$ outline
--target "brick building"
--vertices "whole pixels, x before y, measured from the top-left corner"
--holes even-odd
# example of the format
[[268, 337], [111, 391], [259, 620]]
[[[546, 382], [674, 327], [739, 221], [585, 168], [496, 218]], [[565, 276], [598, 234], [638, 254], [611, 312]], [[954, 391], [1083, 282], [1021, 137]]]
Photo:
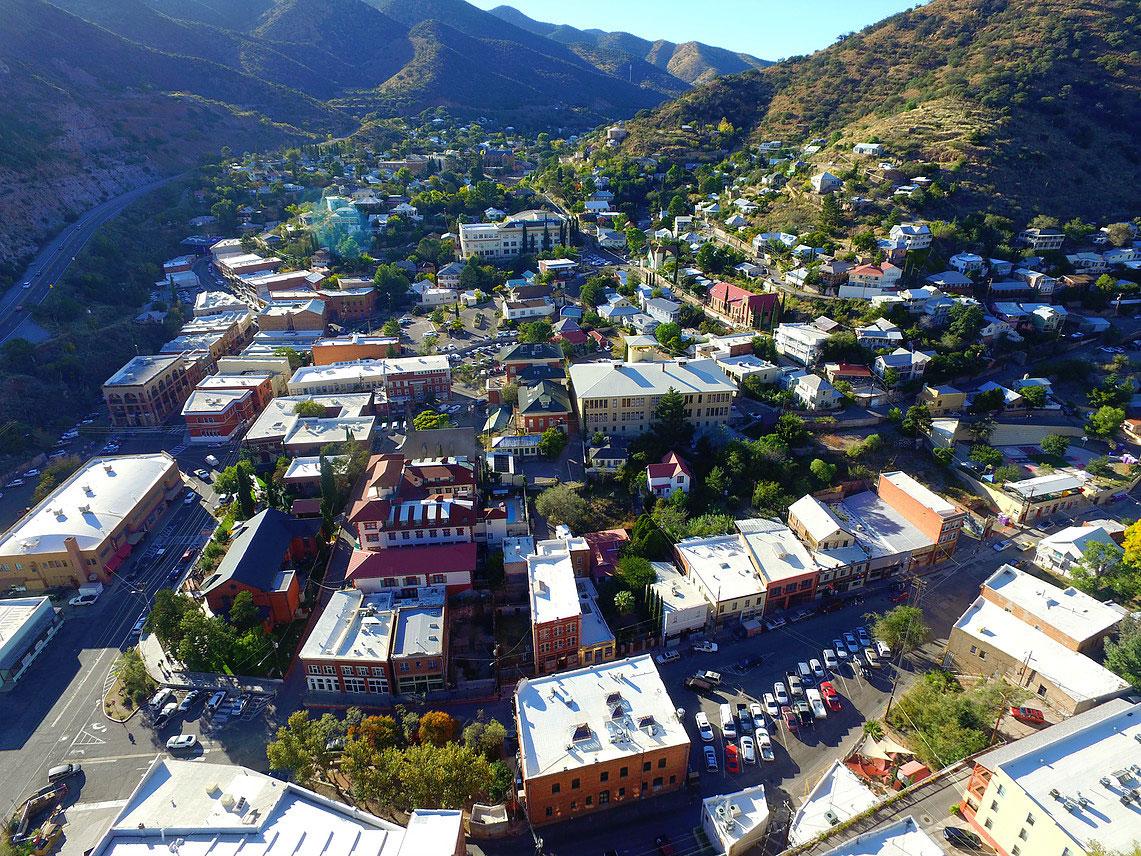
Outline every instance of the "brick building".
[[186, 425], [188, 438], [191, 443], [221, 443], [231, 441], [257, 417], [256, 402], [253, 391], [246, 389], [230, 389], [206, 390], [196, 389], [189, 396], [182, 409], [182, 415]]
[[714, 311], [729, 318], [733, 323], [757, 329], [774, 326], [779, 315], [779, 296], [775, 293], [754, 293], [734, 284], [723, 282], [715, 282], [709, 289], [709, 307]]
[[560, 349], [557, 345], [550, 343], [522, 343], [508, 346], [501, 350], [497, 358], [503, 367], [508, 382], [514, 380], [528, 368], [536, 366], [545, 366], [556, 369], [561, 368], [563, 363], [563, 357]]
[[564, 433], [569, 433], [572, 428], [572, 409], [569, 392], [563, 384], [553, 381], [544, 380], [534, 385], [520, 387], [518, 395], [518, 400], [515, 408], [516, 430], [523, 434], [540, 434], [551, 427]]
[[195, 385], [206, 371], [201, 362], [181, 354], [135, 356], [103, 384], [103, 394], [110, 416], [111, 424], [116, 427], [154, 427], [162, 424], [181, 407]]
[[312, 350], [313, 365], [320, 366], [343, 362], [350, 362], [362, 360], [373, 360], [399, 356], [402, 352], [399, 337], [375, 336], [355, 333], [347, 336], [321, 339], [314, 343]]
[[520, 682], [514, 695], [525, 805], [532, 826], [550, 824], [682, 789], [685, 782], [692, 744], [649, 654]]
[[926, 564], [935, 564], [948, 558], [954, 553], [966, 515], [965, 511], [932, 491], [907, 474], [899, 471], [881, 473], [877, 485], [877, 493], [881, 499], [902, 515], [910, 523], [935, 543]]

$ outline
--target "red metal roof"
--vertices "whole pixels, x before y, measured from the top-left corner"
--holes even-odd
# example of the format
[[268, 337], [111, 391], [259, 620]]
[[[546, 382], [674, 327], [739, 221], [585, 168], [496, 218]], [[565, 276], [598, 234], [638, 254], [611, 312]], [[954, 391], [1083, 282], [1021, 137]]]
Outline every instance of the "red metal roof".
[[477, 544], [473, 543], [464, 543], [387, 549], [376, 551], [355, 550], [349, 560], [345, 579], [352, 580], [419, 574], [474, 572], [476, 565]]

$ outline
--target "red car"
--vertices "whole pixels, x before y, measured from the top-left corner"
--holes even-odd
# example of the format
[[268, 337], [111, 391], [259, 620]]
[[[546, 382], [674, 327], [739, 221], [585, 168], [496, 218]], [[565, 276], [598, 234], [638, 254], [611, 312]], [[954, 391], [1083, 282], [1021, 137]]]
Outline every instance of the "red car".
[[799, 722], [797, 717], [793, 710], [787, 706], [782, 706], [780, 709], [781, 717], [783, 718], [785, 725], [790, 732], [797, 733], [799, 726]]
[[833, 684], [829, 681], [824, 681], [819, 685], [819, 690], [824, 701], [831, 711], [839, 711], [841, 708], [840, 696]]
[[740, 768], [738, 754], [738, 749], [736, 745], [730, 743], [725, 746], [725, 763], [727, 772], [733, 774], [739, 774]]
[[1032, 708], [1012, 706], [1010, 710], [1010, 715], [1018, 721], [1032, 725], [1042, 725], [1046, 724], [1042, 710]]
[[910, 598], [910, 593], [907, 589], [903, 589], [892, 594], [889, 599], [891, 603], [896, 604], [906, 603]]
[[669, 837], [663, 834], [656, 837], [655, 842], [659, 856], [674, 856], [675, 850]]

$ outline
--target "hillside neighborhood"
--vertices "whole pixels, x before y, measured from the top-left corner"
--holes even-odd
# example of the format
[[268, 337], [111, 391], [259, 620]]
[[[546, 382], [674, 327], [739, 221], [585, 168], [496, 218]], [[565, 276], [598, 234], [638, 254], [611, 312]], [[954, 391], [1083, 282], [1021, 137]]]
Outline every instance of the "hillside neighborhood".
[[[1130, 856], [1141, 837], [1141, 231], [1137, 211], [979, 210], [952, 145], [938, 155], [860, 125], [771, 139], [668, 107], [587, 129], [529, 127], [443, 108], [377, 120], [369, 133], [218, 154], [62, 261], [39, 256], [3, 312], [0, 369], [28, 394], [0, 422], [0, 698], [6, 854], [317, 853], [423, 856], [598, 853], [613, 856], [725, 854]], [[634, 74], [683, 90], [632, 63], [625, 105], [642, 106]], [[549, 26], [501, 8], [495, 20], [533, 32]], [[701, 47], [732, 70], [768, 65]]]

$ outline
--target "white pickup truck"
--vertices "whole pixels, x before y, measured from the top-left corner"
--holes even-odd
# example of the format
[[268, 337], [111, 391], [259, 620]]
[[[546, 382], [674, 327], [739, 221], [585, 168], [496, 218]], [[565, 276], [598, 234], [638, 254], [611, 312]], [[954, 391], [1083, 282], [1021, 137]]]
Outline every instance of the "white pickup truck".
[[806, 690], [805, 694], [815, 719], [820, 720], [827, 717], [827, 710], [823, 702], [822, 697], [818, 689], [810, 688]]

